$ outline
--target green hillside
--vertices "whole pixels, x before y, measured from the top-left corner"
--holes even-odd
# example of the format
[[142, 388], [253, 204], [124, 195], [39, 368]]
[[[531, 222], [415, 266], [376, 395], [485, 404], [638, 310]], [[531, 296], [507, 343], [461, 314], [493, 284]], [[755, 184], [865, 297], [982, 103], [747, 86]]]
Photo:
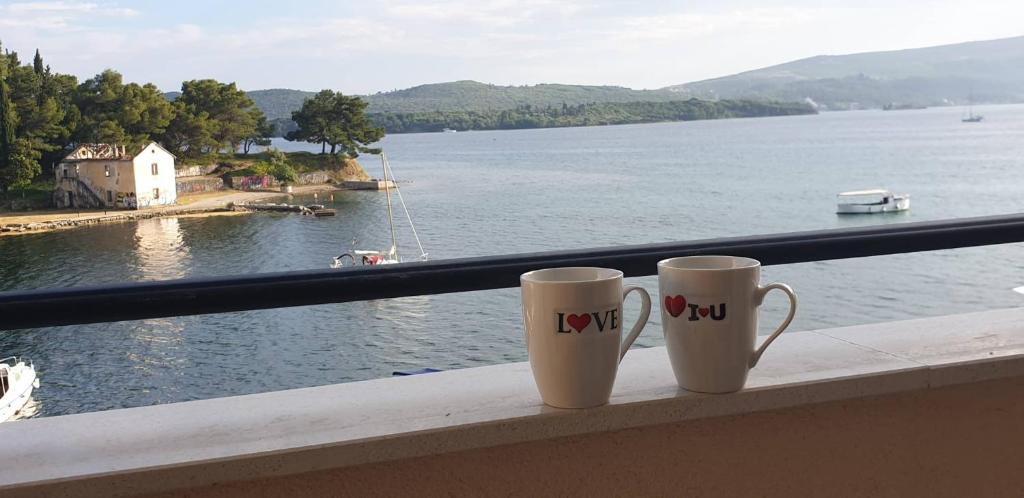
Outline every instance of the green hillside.
[[[523, 86], [501, 86], [469, 81], [452, 82], [422, 85], [406, 89], [360, 96], [370, 104], [368, 113], [407, 113], [441, 111], [489, 111], [513, 109], [522, 106], [555, 106], [600, 103], [648, 101], [661, 102], [680, 99], [680, 95], [664, 90], [635, 90], [623, 87], [550, 84]], [[246, 92], [271, 120], [290, 118], [291, 112], [301, 107], [303, 101], [316, 92], [286, 89], [251, 90]]]
[[377, 124], [384, 127], [388, 133], [435, 132], [448, 128], [458, 130], [489, 130], [591, 126], [752, 117], [796, 115], [817, 113], [812, 107], [806, 104], [732, 100], [711, 101], [694, 99], [665, 102], [613, 102], [552, 106], [538, 106], [524, 105], [513, 109], [482, 111], [437, 111], [413, 113], [379, 113], [369, 115]]
[[285, 119], [290, 120], [292, 112], [299, 109], [305, 100], [315, 95], [316, 92], [286, 89], [268, 89], [264, 90], [259, 90], [247, 91], [246, 93], [263, 112], [269, 120]]
[[436, 111], [479, 111], [512, 109], [521, 106], [553, 106], [621, 102], [678, 100], [679, 96], [664, 90], [635, 90], [623, 87], [552, 84], [543, 84], [524, 86], [502, 86], [469, 81], [421, 85], [407, 89], [362, 96], [370, 103], [369, 112], [376, 113], [389, 112], [402, 113]]
[[918, 105], [945, 105], [965, 103], [971, 93], [977, 103], [1007, 103], [1024, 101], [1024, 37], [1009, 38], [914, 49], [832, 56], [817, 56], [724, 77], [673, 86], [665, 89], [690, 97], [705, 98], [747, 98], [788, 101], [799, 101], [807, 98], [831, 108], [880, 107], [891, 102]]
[[[499, 86], [470, 81], [422, 85], [406, 89], [360, 96], [369, 102], [368, 113], [390, 133], [438, 131], [444, 128], [463, 130], [505, 129], [596, 125], [796, 114], [814, 111], [803, 105], [744, 102], [728, 102], [720, 104], [701, 103], [669, 90], [635, 90], [623, 87], [550, 84], [523, 86]], [[285, 89], [254, 90], [247, 93], [283, 135], [294, 127], [290, 117], [313, 92]]]

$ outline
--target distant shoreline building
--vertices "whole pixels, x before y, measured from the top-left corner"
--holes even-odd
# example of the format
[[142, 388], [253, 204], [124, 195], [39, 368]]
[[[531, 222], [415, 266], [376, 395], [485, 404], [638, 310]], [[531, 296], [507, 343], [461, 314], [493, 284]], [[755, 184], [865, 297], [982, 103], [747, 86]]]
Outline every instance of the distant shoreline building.
[[136, 153], [129, 154], [126, 146], [109, 144], [83, 144], [78, 146], [55, 167], [56, 187], [54, 193], [54, 204], [59, 208], [110, 208], [133, 209], [176, 204], [175, 156], [155, 142], [151, 142]]

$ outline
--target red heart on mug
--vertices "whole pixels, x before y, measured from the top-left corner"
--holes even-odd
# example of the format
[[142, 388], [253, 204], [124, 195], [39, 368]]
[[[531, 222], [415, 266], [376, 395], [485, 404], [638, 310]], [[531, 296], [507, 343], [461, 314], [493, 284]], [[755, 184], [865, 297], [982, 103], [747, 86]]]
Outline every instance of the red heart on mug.
[[591, 322], [591, 316], [588, 314], [584, 314], [578, 315], [574, 314], [570, 314], [566, 319], [568, 323], [572, 328], [576, 329], [577, 333], [581, 333]]
[[698, 310], [699, 314], [703, 317], [705, 317], [707, 316], [709, 312], [709, 308], [699, 308]]
[[672, 317], [678, 317], [684, 310], [687, 302], [684, 296], [680, 295], [675, 296], [665, 296], [665, 308]]

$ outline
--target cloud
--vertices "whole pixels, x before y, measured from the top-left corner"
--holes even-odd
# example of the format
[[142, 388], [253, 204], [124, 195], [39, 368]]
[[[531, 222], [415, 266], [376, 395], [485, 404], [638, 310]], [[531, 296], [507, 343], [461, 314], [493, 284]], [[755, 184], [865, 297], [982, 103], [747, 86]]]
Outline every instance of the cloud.
[[[38, 46], [56, 70], [89, 77], [110, 66], [134, 81], [153, 81], [165, 88], [176, 88], [183, 79], [215, 77], [252, 89], [273, 86], [313, 89], [325, 87], [362, 92], [456, 79], [473, 79], [501, 84], [552, 82], [606, 84], [651, 88], [722, 75], [812, 55], [919, 46], [1019, 34], [1018, 21], [1024, 10], [1019, 0], [977, 0], [967, 7], [948, 0], [922, 0], [906, 7], [871, 1], [851, 7], [807, 0], [782, 0], [770, 8], [743, 0], [638, 3], [621, 0], [441, 0], [432, 2], [381, 0], [368, 6], [361, 2], [338, 2], [325, 9], [298, 2], [286, 9], [253, 8], [238, 16], [225, 2], [181, 0], [173, 7], [157, 6], [142, 12], [105, 0], [0, 3], [0, 31], [5, 47], [29, 52]], [[123, 22], [133, 16], [145, 17], [145, 22]]]
[[586, 9], [585, 4], [568, 0], [492, 0], [480, 1], [451, 0], [431, 3], [400, 3], [388, 5], [385, 9], [385, 14], [390, 17], [407, 20], [479, 25], [491, 28], [500, 28], [512, 26], [540, 18], [558, 18], [577, 14]]
[[104, 5], [88, 2], [60, 1], [51, 2], [19, 2], [6, 5], [0, 5], [0, 26], [11, 28], [29, 28], [46, 30], [69, 29], [77, 28], [83, 22], [90, 22], [89, 16], [100, 14], [107, 18], [124, 18], [139, 15], [135, 9]]
[[751, 32], [780, 30], [807, 23], [821, 17], [821, 12], [815, 9], [784, 7], [771, 9], [765, 8], [744, 9], [713, 13], [682, 13], [669, 15], [624, 17], [608, 35], [618, 41], [661, 42], [676, 42], [693, 38], [741, 32]]

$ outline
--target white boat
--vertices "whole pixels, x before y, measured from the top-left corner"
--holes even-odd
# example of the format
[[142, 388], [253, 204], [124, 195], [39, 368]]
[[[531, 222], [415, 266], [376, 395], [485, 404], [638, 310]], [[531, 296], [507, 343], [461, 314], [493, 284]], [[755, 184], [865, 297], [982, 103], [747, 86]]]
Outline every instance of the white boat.
[[443, 128], [442, 131], [444, 133], [456, 133], [457, 131], [457, 130], [449, 128]]
[[399, 187], [388, 162], [386, 155], [382, 152], [381, 157], [384, 174], [383, 182], [387, 200], [387, 210], [392, 244], [388, 250], [353, 250], [349, 253], [344, 253], [333, 258], [330, 265], [331, 268], [340, 268], [361, 265], [371, 266], [393, 264], [403, 262], [398, 252], [397, 240], [391, 198], [391, 189], [394, 189], [397, 194], [420, 252], [419, 261], [424, 261], [428, 260], [428, 254], [424, 251]]
[[39, 387], [39, 381], [31, 361], [26, 362], [13, 356], [0, 360], [0, 422], [9, 420], [19, 413], [29, 400], [33, 389]]
[[884, 189], [867, 190], [844, 192], [837, 195], [837, 214], [867, 214], [906, 211], [910, 206], [910, 196], [905, 194], [896, 194]]

